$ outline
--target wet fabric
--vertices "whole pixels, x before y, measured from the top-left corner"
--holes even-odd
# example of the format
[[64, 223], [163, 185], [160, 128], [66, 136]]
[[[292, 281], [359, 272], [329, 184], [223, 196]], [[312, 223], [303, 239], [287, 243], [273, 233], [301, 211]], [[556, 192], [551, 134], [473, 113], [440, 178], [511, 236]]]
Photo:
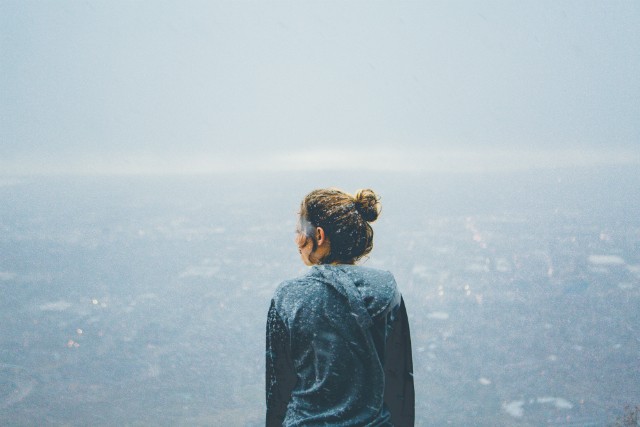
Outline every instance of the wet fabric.
[[410, 332], [405, 306], [393, 276], [386, 271], [350, 265], [321, 265], [312, 267], [307, 274], [299, 278], [283, 282], [276, 290], [268, 313], [266, 343], [266, 426], [392, 426], [401, 427], [414, 425], [414, 396]]

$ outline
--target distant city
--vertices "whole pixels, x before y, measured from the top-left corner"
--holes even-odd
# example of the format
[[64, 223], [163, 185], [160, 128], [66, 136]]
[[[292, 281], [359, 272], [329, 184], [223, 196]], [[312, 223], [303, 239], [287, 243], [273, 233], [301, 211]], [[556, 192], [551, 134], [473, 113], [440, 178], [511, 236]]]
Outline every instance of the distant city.
[[0, 425], [182, 425], [259, 426], [264, 424], [264, 328], [271, 295], [280, 281], [306, 272], [293, 243], [297, 211], [303, 194], [319, 186], [337, 186], [349, 191], [371, 186], [382, 196], [383, 211], [375, 227], [374, 250], [364, 265], [393, 271], [405, 298], [412, 328], [417, 426], [604, 426], [622, 414], [625, 405], [640, 404], [640, 174], [631, 168], [533, 171], [507, 174], [336, 174], [272, 173], [240, 178], [227, 174], [184, 177], [44, 177], [0, 179], [0, 414]]

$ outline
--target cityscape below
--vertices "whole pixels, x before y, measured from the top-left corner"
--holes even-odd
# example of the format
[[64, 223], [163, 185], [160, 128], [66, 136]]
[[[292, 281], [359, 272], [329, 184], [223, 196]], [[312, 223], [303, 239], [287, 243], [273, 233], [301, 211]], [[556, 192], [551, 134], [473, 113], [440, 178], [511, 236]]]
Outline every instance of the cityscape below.
[[626, 406], [640, 405], [640, 172], [634, 167], [535, 170], [526, 172], [460, 174], [304, 172], [179, 176], [7, 177], [0, 180], [0, 424], [15, 426], [42, 425], [182, 425], [259, 426], [264, 424], [264, 352], [266, 315], [273, 292], [281, 281], [306, 273], [293, 241], [299, 202], [313, 188], [335, 186], [350, 192], [371, 186], [382, 198], [382, 214], [374, 225], [374, 250], [361, 264], [392, 271], [404, 296], [411, 326], [416, 394], [416, 426], [601, 426], [613, 423]]

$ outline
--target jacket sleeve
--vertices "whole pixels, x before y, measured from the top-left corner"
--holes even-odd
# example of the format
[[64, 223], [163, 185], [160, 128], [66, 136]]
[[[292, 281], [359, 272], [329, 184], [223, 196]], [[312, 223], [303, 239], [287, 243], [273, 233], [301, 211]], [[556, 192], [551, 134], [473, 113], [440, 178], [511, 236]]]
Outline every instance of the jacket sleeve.
[[385, 369], [385, 391], [384, 400], [391, 414], [391, 422], [396, 427], [413, 427], [415, 420], [415, 402], [411, 342], [409, 324], [406, 310], [403, 299], [401, 303], [387, 340], [386, 346]]
[[295, 381], [295, 373], [290, 355], [289, 340], [286, 326], [278, 314], [273, 301], [272, 300], [268, 315], [266, 331], [266, 427], [282, 426]]

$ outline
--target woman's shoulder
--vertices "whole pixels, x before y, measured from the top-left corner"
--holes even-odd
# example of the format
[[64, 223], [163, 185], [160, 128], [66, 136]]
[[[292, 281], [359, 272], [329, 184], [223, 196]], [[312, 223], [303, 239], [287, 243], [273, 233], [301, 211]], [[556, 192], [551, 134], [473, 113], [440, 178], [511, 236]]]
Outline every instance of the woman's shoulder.
[[290, 298], [298, 299], [311, 296], [323, 291], [326, 287], [310, 272], [306, 274], [295, 278], [285, 280], [279, 284], [274, 293], [274, 297], [273, 298], [276, 303], [285, 299], [292, 299]]
[[302, 276], [284, 281], [277, 287], [273, 297], [274, 306], [279, 315], [284, 319], [289, 319], [297, 317], [302, 313], [309, 315], [320, 312], [326, 307], [327, 302], [336, 300], [335, 290], [317, 277], [311, 271]]

